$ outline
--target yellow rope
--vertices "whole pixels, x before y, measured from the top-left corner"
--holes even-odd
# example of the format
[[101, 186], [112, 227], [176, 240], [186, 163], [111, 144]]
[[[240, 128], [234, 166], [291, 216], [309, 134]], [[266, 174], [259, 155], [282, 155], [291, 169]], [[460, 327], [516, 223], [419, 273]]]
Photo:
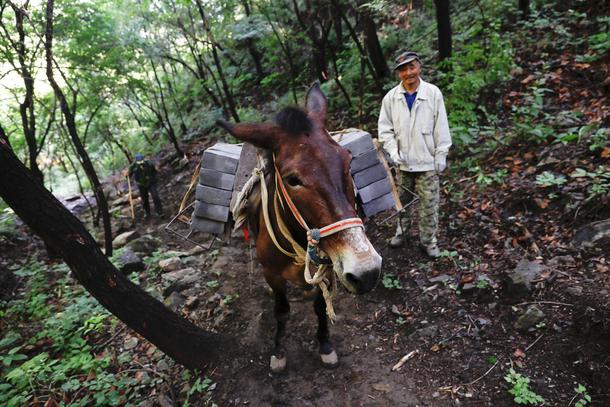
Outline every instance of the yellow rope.
[[[309, 267], [311, 261], [306, 251], [295, 241], [278, 211], [278, 201], [283, 206], [277, 187], [274, 197], [274, 203], [277, 225], [281, 234], [291, 245], [294, 252], [290, 252], [283, 248], [278, 242], [272, 227], [268, 210], [269, 198], [263, 172], [262, 171], [263, 166], [261, 162], [258, 168], [254, 169], [254, 174], [260, 177], [261, 187], [261, 195], [263, 215], [267, 230], [271, 239], [277, 248], [284, 254], [292, 258], [295, 265], [300, 266], [304, 266], [304, 275], [305, 281], [309, 284], [316, 285], [321, 289], [326, 305], [326, 312], [332, 324], [336, 320], [336, 316], [332, 302], [336, 295], [337, 288], [336, 277], [333, 270], [328, 268], [327, 265], [319, 265], [316, 273], [312, 277]], [[332, 292], [327, 289], [330, 283]]]

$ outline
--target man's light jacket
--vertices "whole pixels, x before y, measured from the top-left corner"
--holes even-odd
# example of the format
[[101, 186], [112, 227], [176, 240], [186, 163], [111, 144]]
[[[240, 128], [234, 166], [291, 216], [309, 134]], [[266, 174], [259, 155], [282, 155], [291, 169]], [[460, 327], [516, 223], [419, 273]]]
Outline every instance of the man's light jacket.
[[383, 147], [395, 163], [400, 165], [400, 170], [412, 172], [441, 170], [445, 168], [448, 151], [452, 143], [442, 93], [436, 86], [420, 79], [420, 83], [415, 101], [410, 112], [407, 105], [404, 87], [400, 84], [389, 91], [383, 99], [378, 124], [378, 138]]

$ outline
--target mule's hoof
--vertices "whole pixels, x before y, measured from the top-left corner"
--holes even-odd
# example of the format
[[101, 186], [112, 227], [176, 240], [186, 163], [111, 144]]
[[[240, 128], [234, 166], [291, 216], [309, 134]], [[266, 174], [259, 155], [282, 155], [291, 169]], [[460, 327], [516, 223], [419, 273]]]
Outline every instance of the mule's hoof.
[[337, 354], [335, 350], [332, 350], [332, 352], [328, 354], [320, 354], [321, 360], [324, 365], [328, 367], [334, 367], [338, 365], [338, 358]]
[[286, 367], [286, 356], [279, 358], [274, 355], [272, 355], [270, 361], [270, 367], [272, 371], [273, 372], [278, 373], [284, 371]]

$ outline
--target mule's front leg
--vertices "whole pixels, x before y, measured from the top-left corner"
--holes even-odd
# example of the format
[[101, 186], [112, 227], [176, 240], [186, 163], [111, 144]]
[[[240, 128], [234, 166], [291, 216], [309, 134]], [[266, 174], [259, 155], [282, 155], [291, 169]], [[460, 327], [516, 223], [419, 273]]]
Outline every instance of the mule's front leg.
[[319, 350], [322, 363], [326, 366], [331, 367], [335, 367], [338, 363], [338, 357], [329, 339], [328, 320], [327, 322], [326, 303], [321, 290], [317, 288], [317, 294], [314, 303], [314, 309], [318, 319], [318, 324], [317, 337], [319, 344]]
[[286, 357], [284, 347], [282, 342], [286, 329], [286, 324], [289, 318], [290, 306], [286, 294], [286, 281], [278, 277], [271, 279], [266, 279], [273, 291], [274, 297], [274, 313], [277, 323], [277, 327], [274, 342], [274, 349], [270, 361], [270, 367], [273, 372], [282, 372], [286, 367]]

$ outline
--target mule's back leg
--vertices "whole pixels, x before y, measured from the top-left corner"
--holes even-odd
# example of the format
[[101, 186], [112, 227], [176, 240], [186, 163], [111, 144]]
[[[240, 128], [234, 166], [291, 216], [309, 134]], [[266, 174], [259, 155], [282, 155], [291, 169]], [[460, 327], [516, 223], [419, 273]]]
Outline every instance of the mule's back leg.
[[333, 367], [338, 364], [338, 357], [329, 339], [328, 320], [326, 310], [326, 303], [321, 290], [317, 289], [316, 297], [314, 303], [314, 310], [318, 318], [318, 324], [317, 337], [319, 344], [319, 350], [322, 363], [326, 366]]
[[286, 366], [286, 357], [284, 347], [282, 341], [285, 335], [286, 325], [289, 318], [289, 314], [290, 308], [286, 293], [286, 281], [279, 275], [266, 272], [265, 279], [273, 291], [274, 299], [274, 313], [277, 323], [276, 331], [274, 339], [274, 348], [270, 362], [270, 369], [275, 372], [280, 372], [284, 370]]

